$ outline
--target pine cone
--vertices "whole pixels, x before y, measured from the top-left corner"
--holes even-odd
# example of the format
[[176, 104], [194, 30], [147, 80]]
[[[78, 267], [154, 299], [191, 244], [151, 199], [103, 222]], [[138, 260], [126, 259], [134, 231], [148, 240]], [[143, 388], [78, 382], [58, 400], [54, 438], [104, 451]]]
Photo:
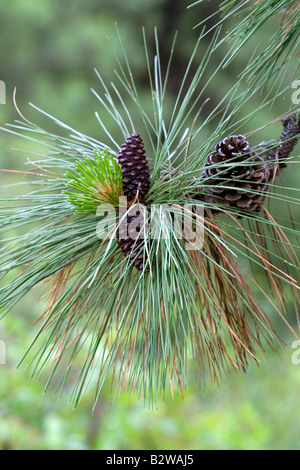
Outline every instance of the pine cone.
[[[300, 121], [298, 121], [298, 111], [293, 114], [285, 119], [282, 119], [283, 131], [279, 139], [280, 145], [274, 148], [269, 151], [266, 160], [273, 161], [278, 161], [278, 169], [286, 167], [284, 160], [288, 158], [297, 143], [299, 137], [298, 135], [300, 132]], [[274, 173], [274, 165], [270, 165], [269, 168], [270, 174], [271, 179]]]
[[[202, 177], [206, 179], [205, 184], [212, 187], [206, 189], [203, 198], [204, 202], [219, 204], [223, 204], [241, 209], [248, 212], [259, 211], [265, 200], [265, 195], [268, 189], [269, 175], [269, 171], [267, 166], [263, 159], [251, 150], [248, 142], [243, 135], [234, 135], [224, 139], [216, 145], [215, 150], [209, 154], [206, 160]], [[219, 165], [218, 167], [212, 168], [212, 165]]]
[[148, 165], [147, 156], [146, 158], [143, 142], [141, 136], [138, 134], [133, 134], [128, 137], [122, 146], [118, 157], [118, 161], [122, 168], [123, 191], [128, 200], [131, 201], [135, 199], [137, 195], [140, 201], [143, 201], [149, 189], [150, 183], [150, 175]]
[[[144, 246], [145, 242], [143, 237], [138, 233], [144, 233], [145, 229], [144, 225], [145, 221], [143, 215], [144, 208], [138, 209], [138, 205], [134, 205], [127, 214], [127, 218], [121, 220], [117, 232], [117, 242], [125, 257], [129, 257], [130, 260], [139, 271], [143, 271], [147, 259], [147, 255]], [[149, 272], [149, 268], [145, 268], [145, 272]]]

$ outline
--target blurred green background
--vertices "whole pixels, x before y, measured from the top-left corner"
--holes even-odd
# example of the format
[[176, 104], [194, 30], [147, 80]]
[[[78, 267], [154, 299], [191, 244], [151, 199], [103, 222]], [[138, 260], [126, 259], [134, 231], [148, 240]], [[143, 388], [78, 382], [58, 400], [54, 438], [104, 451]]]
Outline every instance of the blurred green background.
[[[119, 396], [113, 404], [109, 383], [101, 396], [93, 416], [91, 412], [92, 397], [87, 394], [77, 410], [72, 410], [67, 400], [72, 384], [67, 385], [64, 395], [58, 400], [51, 388], [44, 396], [42, 382], [28, 381], [28, 371], [16, 366], [34, 335], [34, 323], [42, 312], [42, 305], [33, 291], [0, 322], [0, 339], [6, 343], [6, 364], [0, 366], [0, 449], [287, 449], [300, 449], [299, 403], [300, 367], [292, 363], [292, 344], [295, 338], [273, 312], [269, 312], [286, 343], [280, 355], [267, 351], [267, 360], [259, 367], [250, 366], [247, 374], [228, 374], [228, 380], [217, 386], [207, 385], [205, 398], [192, 386], [183, 400], [178, 396], [160, 401], [158, 410], [146, 410], [142, 401]], [[0, 79], [6, 83], [6, 105], [0, 105], [0, 126], [17, 118], [12, 99], [13, 89], [17, 86], [17, 104], [24, 114], [35, 122], [57, 132], [54, 124], [37, 115], [28, 105], [29, 101], [77, 129], [97, 138], [101, 130], [93, 112], [99, 111], [99, 104], [89, 89], [100, 87], [93, 67], [98, 69], [107, 82], [112, 80], [116, 61], [106, 38], [116, 38], [115, 21], [117, 23], [141, 92], [146, 94], [147, 80], [141, 25], [146, 27], [150, 50], [154, 48], [152, 36], [154, 26], [158, 27], [161, 44], [161, 59], [166, 60], [175, 30], [179, 30], [173, 73], [170, 81], [169, 94], [176, 93], [190, 53], [200, 31], [193, 26], [214, 11], [218, 2], [210, 1], [186, 11], [189, 2], [178, 0], [149, 0], [143, 3], [136, 0], [84, 0], [42, 0], [2, 0], [0, 7], [0, 32], [1, 58]], [[1, 131], [0, 168], [22, 169], [26, 157], [13, 148], [24, 149], [30, 154], [31, 144]], [[226, 87], [231, 86], [247, 60], [246, 52], [227, 69], [218, 75], [214, 88], [210, 90], [211, 106], [222, 98]], [[256, 129], [291, 108], [288, 96], [276, 104], [276, 108], [265, 109], [251, 126]], [[251, 50], [259, 41], [261, 45], [277, 26], [272, 22], [257, 32]], [[298, 187], [299, 175], [294, 166], [286, 170], [283, 179], [291, 187]], [[15, 194], [21, 188], [4, 189], [4, 185], [16, 182], [17, 176], [0, 174], [1, 189]], [[275, 129], [277, 135], [262, 134], [262, 138], [277, 138], [281, 128], [279, 123]], [[288, 321], [295, 325], [295, 316], [291, 302]], [[212, 73], [221, 58], [221, 51], [210, 65]], [[256, 97], [250, 107], [255, 107], [260, 97]]]

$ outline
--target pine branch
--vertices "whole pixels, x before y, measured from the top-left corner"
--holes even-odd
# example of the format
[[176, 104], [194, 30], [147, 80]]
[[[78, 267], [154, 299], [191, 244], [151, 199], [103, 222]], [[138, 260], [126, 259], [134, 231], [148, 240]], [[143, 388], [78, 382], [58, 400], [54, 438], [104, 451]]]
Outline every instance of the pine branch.
[[[281, 22], [273, 29], [274, 31], [266, 43], [264, 43], [261, 51], [255, 54], [249, 64], [242, 73], [247, 78], [249, 82], [263, 81], [271, 83], [275, 81], [281, 76], [283, 76], [285, 71], [292, 59], [296, 57], [299, 49], [300, 42], [299, 37], [300, 19], [299, 14], [299, 0], [262, 0], [253, 3], [251, 0], [240, 2], [236, 0], [225, 0], [220, 2], [219, 9], [213, 14], [221, 17], [220, 22], [216, 21], [215, 25], [227, 23], [234, 17], [235, 21], [226, 38], [232, 45], [224, 65], [226, 67], [239, 55], [244, 48], [251, 40], [268, 22], [277, 20]], [[199, 0], [190, 5], [191, 8], [204, 0]], [[200, 26], [208, 20], [205, 19], [196, 26]], [[295, 64], [295, 68], [299, 64]]]
[[[213, 214], [209, 203], [204, 207], [209, 216], [203, 219], [202, 204], [195, 196], [199, 193], [199, 181], [207, 156], [224, 135], [238, 134], [246, 124], [274, 101], [274, 96], [265, 95], [257, 109], [244, 118], [241, 111], [263, 87], [262, 82], [251, 88], [244, 85], [242, 76], [208, 115], [203, 114], [207, 86], [222, 68], [224, 60], [216, 68], [212, 59], [224, 40], [217, 31], [198, 64], [197, 53], [205, 35], [201, 34], [186, 68], [178, 96], [174, 100], [169, 122], [166, 117], [167, 88], [173, 50], [163, 79], [158, 35], [155, 31], [156, 51], [151, 72], [151, 59], [146, 49], [146, 64], [149, 74], [149, 102], [144, 107], [122, 40], [116, 52], [118, 67], [115, 83], [109, 88], [98, 74], [103, 93], [93, 92], [118, 125], [121, 137], [112, 136], [106, 123], [95, 115], [108, 141], [102, 142], [83, 134], [35, 107], [59, 126], [69, 136], [55, 135], [24, 119], [4, 129], [8, 132], [31, 141], [44, 149], [46, 153], [27, 163], [32, 171], [20, 174], [32, 182], [33, 190], [20, 197], [4, 196], [1, 201], [0, 217], [3, 239], [0, 254], [0, 277], [6, 282], [0, 290], [0, 307], [4, 315], [32, 289], [44, 290], [48, 303], [39, 321], [39, 330], [23, 359], [31, 368], [32, 378], [48, 374], [47, 386], [56, 381], [60, 394], [70, 374], [77, 378], [71, 398], [76, 407], [88, 387], [93, 387], [96, 402], [106, 381], [110, 378], [116, 395], [125, 387], [130, 396], [135, 393], [151, 405], [157, 402], [159, 394], [174, 393], [175, 385], [182, 395], [188, 384], [187, 366], [192, 359], [203, 387], [208, 374], [214, 382], [219, 382], [229, 369], [246, 370], [249, 362], [259, 363], [267, 347], [278, 348], [279, 338], [265, 310], [276, 311], [287, 324], [285, 296], [289, 289], [297, 310], [299, 303], [298, 285], [299, 263], [297, 256], [299, 227], [280, 219], [276, 220], [265, 205], [255, 216], [248, 214], [240, 221], [240, 212], [219, 206], [226, 218]], [[138, 237], [126, 247], [121, 242], [121, 206], [118, 196], [127, 190], [128, 163], [133, 163], [134, 199], [130, 200], [123, 215], [130, 214], [138, 203], [142, 178], [149, 167], [149, 185], [142, 187], [142, 201], [146, 210], [137, 227], [149, 226], [144, 238]], [[122, 154], [123, 143], [127, 152], [128, 136], [137, 132], [144, 138], [148, 167], [135, 165], [134, 154]], [[283, 199], [280, 189], [274, 183], [268, 197], [271, 202]], [[290, 188], [293, 193], [284, 199], [288, 203], [299, 205], [298, 188]], [[252, 266], [262, 271], [270, 286], [265, 286], [251, 270]], [[107, 216], [100, 211], [108, 201], [114, 210]], [[189, 76], [192, 64], [196, 64], [195, 75]], [[212, 133], [206, 132], [213, 121], [215, 125]], [[17, 235], [11, 235], [11, 229], [23, 231]], [[135, 108], [129, 113], [128, 98]], [[120, 153], [127, 161], [116, 161]], [[132, 218], [127, 224], [136, 223], [136, 214]], [[192, 238], [194, 228], [198, 236]], [[222, 171], [220, 162], [215, 166]], [[277, 99], [285, 93], [283, 88]]]

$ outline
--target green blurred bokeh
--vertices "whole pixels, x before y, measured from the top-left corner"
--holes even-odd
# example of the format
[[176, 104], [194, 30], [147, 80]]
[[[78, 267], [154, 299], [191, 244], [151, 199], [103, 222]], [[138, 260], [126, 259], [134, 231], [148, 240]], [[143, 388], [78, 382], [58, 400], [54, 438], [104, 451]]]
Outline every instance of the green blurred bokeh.
[[[76, 411], [67, 402], [72, 383], [68, 384], [62, 397], [58, 401], [52, 388], [43, 396], [43, 383], [28, 381], [28, 371], [16, 366], [37, 330], [33, 325], [42, 312], [42, 304], [33, 291], [0, 322], [0, 340], [5, 341], [7, 363], [0, 366], [0, 449], [290, 449], [300, 449], [299, 404], [300, 367], [292, 363], [292, 344], [295, 339], [286, 327], [270, 312], [286, 343], [280, 356], [267, 350], [268, 359], [259, 367], [250, 366], [247, 374], [228, 374], [228, 381], [216, 386], [207, 385], [205, 398], [194, 388], [186, 392], [185, 398], [167, 396], [165, 401], [160, 401], [158, 410], [146, 410], [142, 401], [119, 396], [112, 405], [112, 396], [108, 383], [92, 416], [91, 409], [92, 397], [88, 393]], [[57, 132], [53, 124], [35, 113], [27, 104], [31, 102], [84, 133], [97, 137], [101, 130], [93, 112], [99, 110], [99, 104], [89, 89], [99, 87], [94, 67], [98, 69], [106, 81], [111, 82], [116, 61], [106, 37], [116, 38], [115, 22], [117, 22], [142, 94], [148, 85], [141, 26], [145, 27], [149, 40], [149, 48], [153, 48], [153, 27], [157, 25], [162, 46], [161, 57], [166, 60], [175, 29], [180, 31], [174, 65], [177, 73], [171, 76], [169, 93], [175, 93], [190, 52], [199, 33], [193, 26], [215, 9], [217, 2], [210, 2], [186, 11], [189, 2], [177, 0], [150, 0], [146, 2], [114, 0], [107, 2], [103, 0], [45, 0], [41, 2], [34, 0], [2, 0], [0, 7], [1, 80], [6, 83], [6, 105], [0, 105], [0, 125], [18, 118], [11, 97], [16, 86], [18, 106], [27, 117]], [[1, 132], [0, 168], [22, 169], [26, 157], [12, 148], [25, 148], [30, 155], [31, 144]], [[222, 98], [223, 90], [234, 82], [240, 66], [236, 62], [219, 76], [216, 87], [210, 91], [212, 104]], [[290, 104], [282, 100], [275, 109], [265, 109], [253, 126], [259, 127], [289, 109]], [[283, 177], [290, 187], [297, 187], [300, 174], [293, 169], [287, 169]], [[265, 35], [270, 35], [275, 25], [269, 24], [254, 39], [263, 43]], [[16, 177], [0, 174], [1, 186], [16, 182]], [[294, 312], [291, 307], [288, 320], [295, 324]], [[14, 194], [21, 189], [12, 187]], [[279, 123], [275, 130], [281, 132]], [[262, 138], [271, 138], [265, 133]], [[241, 57], [241, 68], [245, 58]]]

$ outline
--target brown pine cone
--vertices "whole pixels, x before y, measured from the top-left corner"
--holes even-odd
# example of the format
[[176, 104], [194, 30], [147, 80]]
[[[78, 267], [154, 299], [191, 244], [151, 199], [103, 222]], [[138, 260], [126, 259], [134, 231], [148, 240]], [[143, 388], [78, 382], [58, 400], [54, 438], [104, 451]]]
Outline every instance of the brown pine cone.
[[[284, 160], [288, 158], [297, 143], [299, 137], [300, 129], [300, 121], [297, 120], [299, 115], [298, 111], [293, 114], [285, 119], [282, 119], [283, 131], [279, 139], [280, 145], [270, 150], [268, 153], [266, 160], [273, 161], [278, 161], [278, 169], [286, 167]], [[269, 168], [270, 174], [271, 179], [274, 173], [274, 165], [270, 165]]]
[[[146, 229], [144, 226], [145, 221], [144, 214], [144, 207], [139, 209], [138, 205], [133, 205], [127, 214], [127, 219], [121, 220], [117, 232], [117, 242], [125, 257], [128, 257], [130, 260], [139, 271], [143, 271], [147, 258], [147, 254], [144, 249], [145, 241], [141, 234], [145, 233]], [[149, 268], [145, 268], [145, 272], [149, 272]]]
[[[216, 145], [215, 150], [208, 155], [204, 167], [202, 178], [205, 178], [204, 184], [209, 186], [205, 191], [202, 201], [218, 205], [223, 204], [241, 209], [248, 212], [259, 211], [265, 200], [265, 196], [268, 189], [269, 175], [269, 171], [267, 166], [263, 159], [251, 150], [248, 142], [243, 135], [233, 135], [224, 139]], [[219, 165], [214, 168], [213, 165]]]
[[122, 177], [124, 194], [130, 202], [138, 196], [139, 201], [143, 201], [149, 189], [150, 183], [150, 176], [147, 158], [146, 156], [142, 139], [139, 134], [133, 134], [128, 137], [122, 146], [118, 157], [118, 161], [122, 169]]

